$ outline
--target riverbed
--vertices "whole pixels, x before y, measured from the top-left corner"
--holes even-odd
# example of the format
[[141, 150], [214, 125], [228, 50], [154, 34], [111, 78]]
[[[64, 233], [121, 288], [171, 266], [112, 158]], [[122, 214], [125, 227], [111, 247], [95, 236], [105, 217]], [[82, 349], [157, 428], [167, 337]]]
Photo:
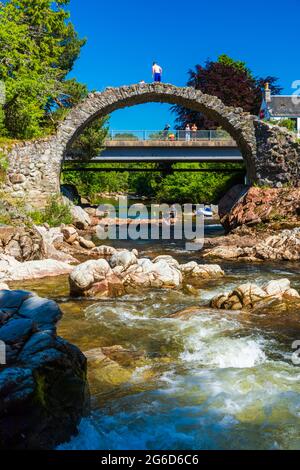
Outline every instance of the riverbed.
[[[292, 343], [300, 338], [300, 311], [292, 304], [285, 307], [262, 311], [256, 314], [218, 311], [207, 308], [209, 301], [217, 293], [229, 290], [239, 284], [251, 281], [260, 285], [271, 279], [289, 278], [293, 288], [300, 290], [300, 275], [298, 263], [262, 263], [220, 262], [226, 274], [225, 278], [204, 282], [200, 289], [193, 291], [154, 290], [111, 300], [76, 300], [68, 298], [68, 277], [16, 283], [11, 287], [27, 289], [58, 301], [64, 314], [58, 329], [59, 334], [79, 347], [82, 351], [118, 345], [130, 352], [127, 358], [104, 367], [100, 361], [89, 364], [89, 378], [92, 397], [92, 411], [90, 416], [82, 420], [77, 436], [58, 448], [63, 449], [192, 449], [298, 449], [300, 445], [299, 419], [300, 415], [300, 366], [292, 362]], [[181, 263], [199, 259], [199, 252], [185, 252], [184, 243], [156, 242], [140, 242], [137, 247], [141, 255], [152, 257], [162, 254], [170, 254]], [[190, 306], [199, 306], [199, 311], [194, 315], [183, 317], [169, 317], [174, 313]], [[218, 233], [218, 227], [210, 227], [207, 231], [208, 237]], [[129, 248], [128, 242], [122, 242], [124, 247]]]

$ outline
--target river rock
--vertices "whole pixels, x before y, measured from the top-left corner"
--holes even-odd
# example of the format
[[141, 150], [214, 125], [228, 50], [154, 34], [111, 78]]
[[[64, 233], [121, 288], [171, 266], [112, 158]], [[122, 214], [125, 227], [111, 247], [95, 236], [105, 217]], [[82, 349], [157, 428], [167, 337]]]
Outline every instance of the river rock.
[[60, 227], [52, 228], [46, 227], [44, 226], [40, 227], [35, 227], [42, 237], [44, 244], [45, 255], [44, 256], [45, 259], [51, 259], [62, 262], [67, 263], [75, 263], [78, 261], [72, 256], [61, 249], [64, 241], [64, 236]]
[[206, 250], [203, 256], [225, 259], [241, 259], [249, 261], [275, 260], [290, 261], [295, 261], [300, 259], [300, 228], [295, 228], [291, 230], [282, 230], [273, 235], [268, 236], [264, 239], [260, 241], [258, 236], [256, 244], [247, 247], [229, 246], [222, 245]]
[[101, 258], [110, 259], [117, 251], [114, 247], [110, 246], [102, 245], [97, 247], [96, 247], [91, 250], [91, 254]]
[[0, 290], [10, 290], [8, 285], [5, 283], [0, 282]]
[[43, 239], [41, 235], [35, 227], [29, 228], [25, 227], [5, 226], [0, 228], [0, 254], [11, 256], [20, 261], [39, 260], [45, 258], [45, 248]]
[[57, 276], [64, 274], [68, 274], [72, 271], [73, 267], [66, 263], [51, 259], [47, 259], [39, 261], [29, 261], [21, 263], [10, 256], [0, 255], [0, 282], [7, 281], [12, 281], [33, 279], [37, 279], [46, 277]]
[[224, 272], [219, 265], [201, 265], [194, 261], [178, 266], [183, 276], [184, 282], [191, 282], [197, 280], [209, 279], [213, 278], [215, 279], [224, 276]]
[[65, 242], [71, 245], [76, 241], [78, 240], [79, 236], [77, 231], [75, 227], [71, 226], [63, 226], [61, 229], [62, 234]]
[[0, 366], [0, 449], [50, 449], [67, 440], [76, 433], [79, 421], [89, 410], [89, 395], [86, 377], [86, 360], [82, 353], [74, 346], [56, 336], [56, 324], [63, 314], [55, 302], [39, 298], [27, 291], [0, 291], [0, 340], [6, 343], [6, 363]]
[[95, 284], [105, 280], [108, 276], [113, 274], [112, 270], [110, 266], [107, 261], [103, 259], [97, 260], [90, 260], [75, 267], [71, 273], [69, 279], [71, 294], [74, 296], [89, 295], [89, 291], [92, 287]]
[[79, 206], [75, 206], [71, 205], [70, 208], [73, 221], [75, 227], [81, 230], [85, 230], [86, 229], [90, 226], [91, 222], [90, 216], [88, 215], [86, 211]]
[[126, 250], [114, 253], [110, 259], [110, 266], [113, 268], [118, 267], [122, 267], [122, 271], [127, 269], [131, 266], [137, 264], [137, 258], [135, 254], [134, 253], [127, 250]]
[[79, 237], [78, 240], [81, 247], [87, 249], [87, 250], [91, 250], [91, 249], [95, 248], [95, 243], [94, 245], [93, 241], [85, 239], [84, 237]]
[[246, 189], [237, 187], [235, 192], [234, 188], [220, 201], [219, 208], [219, 213], [221, 222], [227, 232], [229, 232], [238, 227], [244, 225], [248, 225], [252, 226], [261, 223], [267, 224], [273, 222], [284, 222], [291, 221], [296, 222], [300, 220], [300, 188], [267, 188], [253, 187]]
[[[159, 256], [152, 261], [147, 258], [137, 258], [138, 251], [119, 250], [114, 252], [108, 260], [102, 259], [87, 262], [75, 267], [70, 276], [70, 283], [71, 295], [76, 296], [89, 296], [114, 297], [148, 288], [183, 288], [186, 280], [192, 282], [207, 279], [217, 278], [225, 274], [218, 265], [199, 265], [195, 262], [190, 263], [181, 266], [175, 259], [170, 256]], [[104, 254], [107, 247], [102, 247], [101, 253]], [[98, 248], [91, 251], [96, 252], [100, 251]]]
[[243, 284], [237, 287], [231, 292], [217, 295], [211, 301], [210, 306], [213, 308], [231, 310], [251, 309], [258, 304], [263, 306], [264, 302], [270, 302], [270, 300], [279, 300], [281, 301], [291, 299], [300, 299], [300, 295], [295, 289], [291, 289], [289, 279], [281, 279], [277, 280], [271, 281], [260, 287], [253, 283], [249, 283]]

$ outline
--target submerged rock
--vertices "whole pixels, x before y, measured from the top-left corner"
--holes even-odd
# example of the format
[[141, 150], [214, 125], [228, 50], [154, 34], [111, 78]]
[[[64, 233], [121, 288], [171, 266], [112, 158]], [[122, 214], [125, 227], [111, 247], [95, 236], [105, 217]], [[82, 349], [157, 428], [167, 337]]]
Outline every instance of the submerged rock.
[[255, 306], [261, 306], [272, 301], [277, 300], [281, 301], [288, 300], [300, 300], [300, 296], [298, 292], [290, 287], [290, 281], [286, 279], [277, 280], [271, 281], [261, 287], [260, 287], [253, 283], [249, 283], [243, 284], [237, 287], [231, 292], [217, 295], [211, 301], [210, 306], [217, 309], [236, 310], [247, 309], [251, 309]]
[[86, 359], [76, 347], [56, 336], [56, 324], [63, 314], [55, 302], [39, 298], [26, 291], [0, 291], [0, 340], [5, 342], [6, 348], [6, 363], [0, 366], [0, 449], [50, 449], [71, 437], [76, 432], [79, 421], [89, 410], [89, 396], [86, 378]]
[[103, 259], [88, 261], [76, 267], [70, 275], [70, 287], [71, 295], [76, 296], [93, 296], [110, 297], [120, 296], [127, 293], [132, 293], [147, 288], [167, 288], [178, 289], [189, 283], [193, 284], [207, 279], [217, 278], [225, 274], [218, 265], [200, 265], [195, 262], [189, 263], [185, 265], [180, 265], [175, 259], [170, 256], [159, 256], [152, 261], [147, 258], [137, 258], [138, 254], [136, 251], [121, 250], [113, 252], [112, 256]]

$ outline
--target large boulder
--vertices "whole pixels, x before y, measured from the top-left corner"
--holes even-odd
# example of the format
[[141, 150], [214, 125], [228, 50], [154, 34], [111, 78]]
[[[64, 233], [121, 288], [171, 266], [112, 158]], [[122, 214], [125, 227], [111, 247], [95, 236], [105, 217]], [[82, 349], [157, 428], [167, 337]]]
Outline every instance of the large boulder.
[[5, 364], [0, 365], [0, 449], [50, 449], [67, 440], [77, 432], [77, 426], [80, 420], [89, 410], [89, 395], [86, 377], [86, 360], [83, 354], [74, 346], [56, 336], [56, 324], [63, 314], [55, 302], [39, 298], [26, 291], [13, 291], [1, 290], [0, 295], [0, 340], [5, 343]]
[[187, 265], [180, 265], [175, 259], [170, 256], [159, 256], [152, 261], [146, 258], [137, 258], [138, 254], [135, 249], [131, 252], [126, 250], [122, 250], [113, 252], [112, 256], [107, 259], [90, 260], [74, 268], [69, 278], [71, 295], [76, 296], [90, 296], [113, 297], [149, 288], [165, 288], [178, 289], [183, 287], [186, 282], [200, 281], [217, 278], [225, 274], [218, 265], [199, 265], [194, 262]]
[[108, 276], [113, 274], [112, 270], [110, 266], [107, 261], [103, 259], [97, 260], [90, 260], [75, 267], [72, 271], [69, 278], [71, 296], [91, 295], [90, 289], [96, 284], [101, 282], [105, 280]]
[[20, 261], [39, 260], [45, 258], [45, 244], [42, 236], [35, 227], [30, 228], [26, 227], [4, 226], [0, 228], [0, 254], [11, 256]]
[[138, 264], [137, 263], [137, 258], [136, 253], [128, 251], [129, 250], [123, 250], [125, 251], [121, 251], [114, 253], [110, 259], [110, 266], [113, 268], [117, 267], [121, 267], [123, 271], [124, 270], [128, 269], [130, 266]]
[[266, 303], [276, 300], [282, 301], [287, 300], [300, 300], [300, 295], [296, 290], [291, 288], [289, 279], [281, 279], [277, 280], [271, 281], [261, 287], [260, 287], [253, 283], [248, 283], [240, 285], [228, 293], [219, 294], [212, 299], [210, 304], [211, 308], [232, 310], [251, 309], [259, 305], [263, 306]]
[[0, 282], [9, 281], [26, 280], [63, 275], [64, 274], [69, 274], [72, 270], [74, 268], [67, 263], [51, 259], [47, 259], [39, 261], [29, 261], [21, 263], [11, 256], [4, 255], [0, 255]]
[[201, 265], [194, 261], [193, 261], [186, 264], [180, 265], [179, 268], [183, 276], [184, 281], [193, 284], [198, 281], [201, 281], [205, 279], [215, 279], [224, 276], [224, 272], [219, 265], [211, 264], [213, 265]]
[[300, 219], [300, 188], [267, 188], [251, 187], [243, 196], [237, 199], [231, 208], [229, 203], [226, 207], [226, 200], [230, 198], [230, 193], [220, 201], [219, 212], [221, 222], [227, 232], [229, 232], [238, 227], [244, 225], [253, 226], [259, 224], [271, 224], [269, 223], [285, 224], [288, 222], [299, 223]]
[[86, 211], [79, 206], [77, 206], [71, 205], [70, 208], [73, 221], [73, 223], [75, 227], [81, 230], [85, 230], [86, 229], [91, 225], [91, 221], [90, 217]]

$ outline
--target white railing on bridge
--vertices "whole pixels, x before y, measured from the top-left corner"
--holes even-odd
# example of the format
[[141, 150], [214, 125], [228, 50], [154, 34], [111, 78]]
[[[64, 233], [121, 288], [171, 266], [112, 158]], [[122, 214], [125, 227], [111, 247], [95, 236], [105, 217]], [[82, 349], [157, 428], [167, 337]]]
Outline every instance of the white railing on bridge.
[[231, 136], [226, 131], [220, 130], [199, 130], [195, 131], [177, 130], [110, 130], [106, 140], [117, 141], [167, 141], [202, 141], [225, 140], [232, 140]]

